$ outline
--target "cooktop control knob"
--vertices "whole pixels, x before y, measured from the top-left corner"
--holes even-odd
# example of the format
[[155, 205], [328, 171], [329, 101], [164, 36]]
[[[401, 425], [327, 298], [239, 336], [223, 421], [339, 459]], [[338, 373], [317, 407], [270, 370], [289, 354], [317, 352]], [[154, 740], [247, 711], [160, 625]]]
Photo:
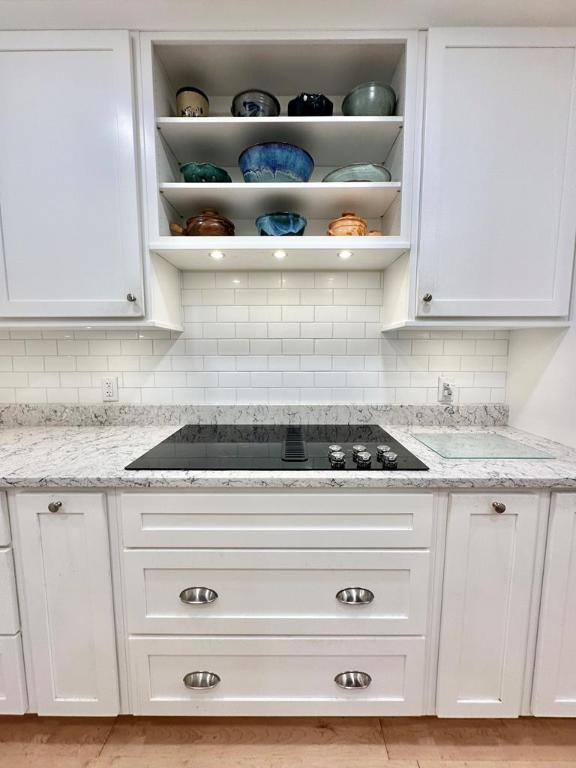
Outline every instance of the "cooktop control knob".
[[331, 454], [342, 451], [342, 446], [335, 444], [333, 444], [328, 447], [329, 454]]
[[361, 444], [357, 444], [352, 446], [353, 456], [353, 460], [356, 461], [359, 453], [367, 451], [366, 450], [366, 446], [365, 446]]
[[377, 460], [380, 462], [384, 461], [383, 460], [384, 454], [385, 454], [391, 451], [391, 450], [390, 446], [386, 445], [378, 445], [377, 448]]
[[358, 469], [369, 469], [371, 465], [371, 461], [372, 457], [371, 453], [365, 450], [358, 453], [356, 459], [356, 464]]
[[345, 469], [345, 453], [342, 451], [334, 451], [329, 454], [329, 458], [330, 464], [332, 469]]
[[383, 459], [383, 469], [393, 469], [397, 468], [397, 454], [390, 451], [384, 454]]

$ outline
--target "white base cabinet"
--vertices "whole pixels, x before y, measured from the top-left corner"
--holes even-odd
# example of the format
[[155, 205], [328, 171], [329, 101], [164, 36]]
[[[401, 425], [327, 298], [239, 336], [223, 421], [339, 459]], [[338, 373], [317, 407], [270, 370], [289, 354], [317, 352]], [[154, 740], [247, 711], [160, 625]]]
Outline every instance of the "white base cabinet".
[[449, 504], [437, 692], [437, 715], [445, 717], [515, 717], [520, 716], [527, 654], [539, 512], [539, 496], [527, 494], [476, 494], [452, 494]]
[[553, 494], [539, 629], [532, 706], [532, 714], [545, 716], [576, 717], [576, 493], [558, 493]]
[[116, 715], [119, 710], [116, 647], [107, 520], [105, 497], [103, 493], [20, 493], [15, 496], [13, 523], [17, 528], [23, 580], [20, 593], [25, 603], [25, 625], [31, 650], [33, 671], [27, 670], [33, 685], [38, 713], [48, 715]]
[[0, 636], [0, 714], [24, 714], [27, 710], [27, 695], [24, 663], [20, 633], [12, 636]]

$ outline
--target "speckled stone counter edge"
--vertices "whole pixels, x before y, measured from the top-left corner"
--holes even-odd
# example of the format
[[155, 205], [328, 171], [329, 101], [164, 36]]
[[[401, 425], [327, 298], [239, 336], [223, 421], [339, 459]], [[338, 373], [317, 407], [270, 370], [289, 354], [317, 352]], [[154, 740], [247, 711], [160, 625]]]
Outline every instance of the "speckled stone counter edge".
[[0, 406], [0, 427], [37, 426], [139, 426], [224, 423], [245, 424], [331, 424], [385, 423], [390, 425], [455, 427], [462, 426], [505, 426], [508, 421], [508, 406], [502, 404], [455, 406], [427, 405], [389, 405], [367, 404], [333, 405], [168, 405], [147, 406], [130, 405], [7, 404]]

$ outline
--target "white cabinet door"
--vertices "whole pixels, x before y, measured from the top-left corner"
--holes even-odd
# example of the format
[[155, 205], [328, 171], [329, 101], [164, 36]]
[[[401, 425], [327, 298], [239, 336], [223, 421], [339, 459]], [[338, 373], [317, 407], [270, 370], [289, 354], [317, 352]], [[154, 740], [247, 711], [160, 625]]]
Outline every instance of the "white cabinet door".
[[[443, 595], [437, 692], [437, 715], [449, 717], [514, 717], [520, 714], [531, 602], [539, 501], [538, 496], [525, 494], [453, 494], [450, 500]], [[494, 510], [493, 501], [506, 504], [506, 511], [500, 514]]]
[[[132, 93], [130, 41], [128, 32], [116, 31], [0, 32], [0, 283], [0, 317], [118, 317], [142, 315], [142, 255], [140, 242]], [[138, 299], [134, 302], [126, 299], [130, 292]]]
[[0, 636], [0, 714], [24, 714], [27, 710], [27, 695], [21, 637], [19, 633], [11, 636]]
[[532, 710], [535, 715], [552, 716], [576, 716], [576, 494], [554, 494], [547, 547], [543, 594], [538, 639], [535, 675], [532, 703]]
[[[19, 529], [19, 545], [24, 585], [25, 609], [33, 661], [35, 691], [39, 714], [78, 715], [115, 715], [119, 708], [116, 651], [108, 535], [105, 496], [99, 493], [62, 494], [57, 496], [46, 493], [23, 493], [17, 495], [14, 520]], [[59, 511], [51, 512], [48, 507], [49, 502], [62, 502]]]
[[[576, 227], [576, 96], [575, 91], [576, 29], [431, 29], [428, 40], [427, 78], [417, 304], [419, 316], [441, 317], [446, 316], [560, 316], [568, 314]], [[422, 300], [429, 293], [432, 300]]]

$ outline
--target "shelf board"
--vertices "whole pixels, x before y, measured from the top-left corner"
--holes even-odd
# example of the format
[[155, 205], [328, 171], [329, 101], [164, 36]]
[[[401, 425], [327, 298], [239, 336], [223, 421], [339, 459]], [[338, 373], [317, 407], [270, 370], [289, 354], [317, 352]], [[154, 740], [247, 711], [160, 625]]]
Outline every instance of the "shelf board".
[[382, 333], [398, 330], [420, 330], [424, 331], [433, 330], [512, 330], [543, 328], [566, 328], [571, 326], [571, 321], [564, 319], [533, 318], [527, 319], [512, 318], [508, 319], [492, 319], [488, 318], [476, 320], [453, 318], [450, 319], [426, 320], [409, 319], [387, 324], [382, 327]]
[[160, 193], [183, 217], [197, 212], [203, 208], [215, 208], [229, 218], [251, 219], [263, 213], [281, 210], [297, 211], [312, 219], [331, 219], [348, 210], [356, 212], [363, 217], [374, 218], [382, 216], [401, 190], [400, 182], [375, 183], [363, 182], [337, 183], [308, 182], [304, 183], [203, 183], [199, 184], [177, 183], [163, 183], [159, 185]]
[[179, 162], [198, 161], [211, 162], [219, 166], [230, 167], [237, 165], [240, 153], [247, 147], [263, 141], [283, 141], [301, 146], [309, 152], [319, 166], [340, 166], [355, 162], [384, 162], [403, 127], [403, 118], [398, 116], [386, 117], [361, 116], [357, 117], [338, 116], [326, 117], [290, 117], [280, 116], [256, 118], [220, 117], [193, 118], [166, 117], [157, 119], [157, 128]]
[[[189, 271], [274, 270], [284, 271], [302, 270], [383, 270], [409, 249], [409, 243], [396, 237], [331, 237], [327, 236], [277, 237], [164, 237], [149, 244], [150, 249], [180, 269]], [[216, 249], [225, 253], [225, 258], [219, 261], [212, 260], [210, 253]], [[339, 258], [338, 253], [343, 250], [352, 250], [352, 258], [345, 260]], [[280, 261], [273, 256], [275, 250], [286, 251], [286, 258]]]

